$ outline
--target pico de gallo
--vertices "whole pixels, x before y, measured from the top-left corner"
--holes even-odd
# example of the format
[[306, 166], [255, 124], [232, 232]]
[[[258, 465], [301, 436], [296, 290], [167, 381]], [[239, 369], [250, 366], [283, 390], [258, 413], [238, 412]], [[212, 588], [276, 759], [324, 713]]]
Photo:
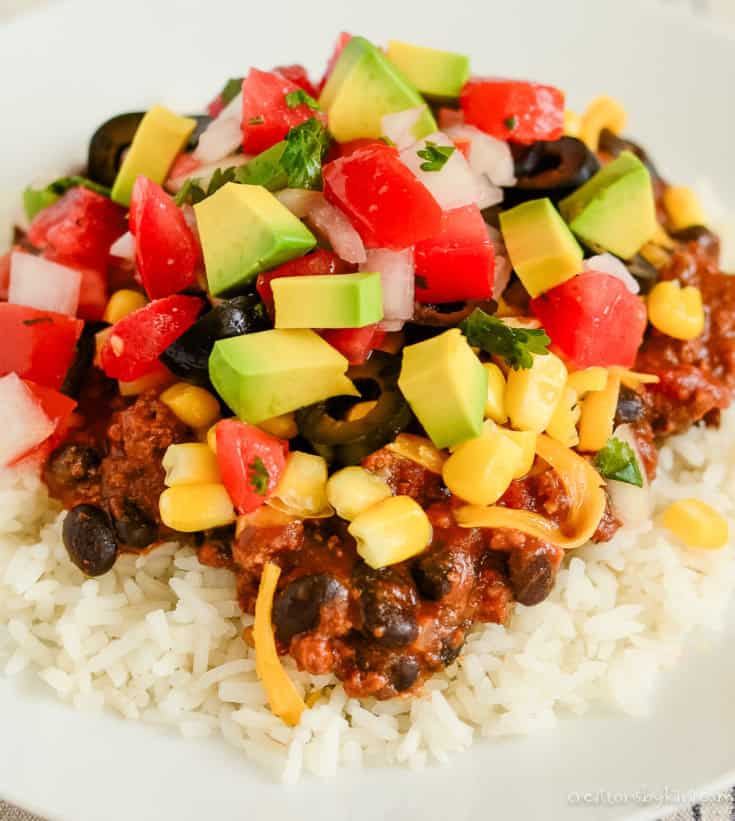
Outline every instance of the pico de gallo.
[[[384, 48], [344, 32], [319, 80], [299, 65], [252, 70], [227, 82], [199, 115], [181, 115], [162, 107], [113, 117], [91, 139], [86, 169], [24, 193], [25, 218], [0, 264], [0, 465], [38, 467], [51, 493], [67, 510], [62, 536], [72, 561], [89, 577], [109, 572], [118, 556], [175, 540], [196, 546], [201, 563], [234, 571], [242, 609], [256, 618], [242, 638], [253, 645], [272, 710], [292, 724], [306, 707], [278, 659], [289, 653], [302, 671], [336, 675], [350, 696], [384, 698], [416, 693], [431, 675], [456, 661], [475, 622], [507, 623], [516, 605], [531, 607], [548, 597], [567, 550], [611, 539], [619, 528], [652, 517], [650, 494], [661, 440], [694, 424], [716, 425], [735, 391], [735, 281], [719, 270], [719, 246], [691, 190], [667, 184], [641, 146], [623, 136], [626, 112], [611, 98], [597, 98], [581, 116], [567, 109], [563, 90], [542, 83], [474, 75], [466, 55], [392, 41]], [[689, 547], [722, 548], [728, 537], [722, 516], [700, 500], [681, 500], [664, 520]]]

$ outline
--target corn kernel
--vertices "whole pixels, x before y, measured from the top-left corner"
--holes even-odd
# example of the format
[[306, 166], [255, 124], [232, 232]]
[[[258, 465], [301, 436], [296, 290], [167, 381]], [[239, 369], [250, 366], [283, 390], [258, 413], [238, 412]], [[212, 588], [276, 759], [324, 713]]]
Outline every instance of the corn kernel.
[[183, 485], [166, 489], [161, 495], [159, 501], [159, 509], [162, 522], [171, 529], [186, 533], [224, 526], [234, 522], [236, 517], [233, 505], [224, 485], [215, 483], [194, 485]]
[[567, 447], [575, 447], [579, 442], [579, 435], [576, 428], [581, 416], [581, 408], [578, 402], [578, 395], [576, 391], [567, 385], [546, 429], [546, 433], [554, 439]]
[[505, 410], [505, 401], [506, 380], [504, 375], [500, 368], [495, 363], [483, 363], [488, 376], [488, 393], [484, 413], [485, 417], [490, 419], [499, 424], [504, 424], [507, 420], [507, 414]]
[[206, 443], [213, 453], [216, 454], [217, 452], [217, 443], [216, 434], [217, 422], [207, 430], [206, 437]]
[[573, 389], [579, 398], [592, 391], [600, 391], [604, 389], [606, 385], [608, 377], [608, 372], [606, 368], [598, 366], [594, 366], [583, 370], [573, 372], [568, 375], [567, 386]]
[[206, 444], [196, 443], [184, 443], [169, 446], [162, 460], [162, 465], [166, 473], [165, 484], [170, 487], [184, 485], [220, 483], [221, 479], [217, 459], [215, 455]]
[[321, 456], [294, 451], [289, 454], [284, 472], [269, 502], [282, 503], [278, 508], [298, 516], [310, 516], [322, 514], [329, 509], [326, 490], [328, 474], [327, 463]]
[[106, 306], [102, 320], [112, 325], [126, 316], [143, 307], [148, 303], [145, 296], [140, 292], [129, 289], [121, 289], [112, 294]]
[[387, 445], [387, 449], [406, 459], [421, 465], [431, 472], [441, 474], [446, 458], [446, 454], [440, 450], [427, 438], [405, 433], [400, 433], [395, 440]]
[[579, 114], [567, 108], [564, 112], [564, 134], [567, 136], [578, 137], [582, 126], [582, 119]]
[[663, 205], [669, 217], [672, 229], [676, 231], [696, 225], [704, 225], [706, 220], [700, 201], [692, 189], [682, 186], [668, 186], [663, 193]]
[[327, 482], [327, 499], [329, 503], [335, 510], [338, 516], [348, 521], [352, 521], [361, 513], [373, 505], [392, 495], [391, 489], [381, 477], [360, 467], [354, 466], [345, 468], [333, 474]]
[[407, 496], [393, 496], [379, 502], [357, 516], [349, 526], [348, 531], [356, 540], [358, 553], [368, 565], [375, 569], [401, 562], [422, 552], [432, 540], [432, 527], [425, 512], [415, 500]]
[[452, 493], [471, 504], [488, 505], [498, 500], [505, 492], [518, 471], [523, 457], [521, 447], [497, 429], [493, 431], [484, 432], [482, 436], [462, 443], [447, 460], [442, 473], [444, 482]]
[[512, 479], [519, 479], [526, 475], [531, 469], [535, 460], [537, 435], [532, 431], [515, 431], [505, 427], [501, 427], [489, 419], [484, 421], [482, 435], [492, 435], [493, 431], [498, 431], [516, 444], [521, 450], [521, 458]]
[[516, 429], [533, 431], [539, 434], [546, 429], [560, 399], [567, 380], [567, 371], [565, 365], [556, 355], [550, 353], [545, 355], [533, 354], [533, 366], [529, 369], [512, 370], [508, 372], [505, 399], [505, 407], [512, 425]]
[[652, 325], [661, 332], [676, 339], [692, 340], [703, 332], [705, 319], [701, 291], [692, 285], [682, 289], [677, 281], [671, 280], [657, 283], [648, 295], [647, 303], [649, 319]]
[[717, 511], [709, 505], [697, 499], [690, 498], [678, 501], [670, 505], [664, 512], [662, 518], [663, 525], [688, 546], [709, 549], [719, 549], [725, 546], [729, 539], [729, 529], [727, 520]]
[[258, 427], [277, 438], [288, 439], [294, 438], [298, 433], [298, 428], [296, 424], [294, 413], [287, 413], [264, 421], [259, 423]]
[[123, 396], [134, 396], [155, 388], [159, 388], [171, 383], [175, 378], [169, 371], [162, 369], [129, 382], [122, 381], [118, 381], [118, 385], [119, 393]]
[[219, 402], [213, 394], [203, 388], [181, 382], [174, 385], [162, 393], [160, 398], [183, 423], [194, 429], [209, 427], [219, 418], [220, 412]]
[[614, 421], [619, 396], [621, 380], [619, 368], [610, 368], [607, 383], [603, 390], [590, 392], [582, 402], [581, 415], [579, 425], [579, 449], [588, 452], [596, 452], [603, 448], [613, 433]]
[[588, 106], [581, 118], [581, 124], [578, 136], [592, 152], [598, 152], [600, 135], [602, 129], [607, 129], [618, 135], [625, 127], [627, 120], [627, 114], [621, 104], [616, 100], [607, 96], [601, 96], [593, 100]]
[[377, 400], [370, 400], [368, 401], [360, 402], [349, 408], [345, 416], [345, 420], [349, 422], [356, 421], [368, 415], [377, 405]]

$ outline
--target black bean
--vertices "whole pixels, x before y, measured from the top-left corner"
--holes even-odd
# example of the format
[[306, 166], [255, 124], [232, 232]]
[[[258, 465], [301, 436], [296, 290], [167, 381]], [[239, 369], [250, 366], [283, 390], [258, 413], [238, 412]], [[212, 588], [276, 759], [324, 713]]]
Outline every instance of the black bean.
[[90, 481], [96, 478], [101, 461], [100, 454], [93, 448], [79, 443], [66, 443], [53, 452], [49, 459], [47, 469], [56, 481], [67, 486], [74, 486], [81, 483]]
[[537, 551], [515, 550], [511, 552], [509, 564], [511, 586], [516, 599], [520, 603], [527, 606], [532, 606], [538, 604], [547, 598], [553, 588], [556, 575], [556, 569], [553, 565], [549, 556], [545, 550], [541, 549]]
[[108, 515], [100, 508], [87, 504], [81, 504], [71, 509], [64, 520], [62, 536], [71, 560], [88, 576], [99, 576], [109, 571], [114, 565], [118, 552], [118, 548], [112, 524]]
[[347, 597], [347, 590], [335, 577], [325, 573], [301, 577], [291, 582], [276, 597], [273, 608], [273, 619], [278, 640], [287, 645], [295, 635], [315, 629], [319, 624], [322, 606], [339, 596]]
[[450, 593], [453, 585], [451, 575], [454, 568], [454, 563], [452, 555], [446, 552], [431, 552], [422, 557], [411, 570], [419, 592], [422, 597], [431, 601], [438, 601]]
[[420, 665], [417, 659], [412, 656], [402, 656], [395, 661], [390, 669], [390, 678], [393, 686], [397, 692], [403, 692], [411, 688], [418, 678], [420, 671]]
[[620, 392], [616, 409], [615, 420], [616, 425], [637, 422], [644, 416], [645, 410], [642, 398], [636, 391], [622, 385]]
[[375, 571], [365, 568], [358, 572], [358, 586], [361, 592], [360, 600], [362, 605], [363, 631], [378, 644], [388, 647], [401, 647], [411, 644], [416, 638], [418, 634], [416, 615], [418, 600], [416, 589], [410, 581], [391, 568]]
[[155, 541], [158, 535], [158, 526], [133, 500], [125, 499], [123, 505], [123, 517], [115, 519], [114, 526], [118, 539], [128, 547], [137, 548], [146, 548]]

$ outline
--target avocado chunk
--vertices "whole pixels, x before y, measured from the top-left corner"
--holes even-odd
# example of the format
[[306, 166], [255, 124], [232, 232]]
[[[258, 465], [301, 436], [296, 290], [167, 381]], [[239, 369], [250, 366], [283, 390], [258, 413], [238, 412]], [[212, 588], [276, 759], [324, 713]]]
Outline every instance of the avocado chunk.
[[560, 202], [560, 210], [574, 233], [591, 249], [608, 251], [624, 259], [631, 259], [645, 243], [649, 241], [657, 230], [655, 200], [649, 171], [639, 158], [629, 151], [623, 151], [617, 158], [606, 165], [574, 193]]
[[522, 283], [532, 298], [568, 280], [582, 270], [583, 251], [549, 198], [543, 198], [526, 202], [500, 214], [500, 226], [511, 262]]
[[358, 328], [379, 322], [383, 317], [381, 275], [377, 273], [352, 273], [350, 274], [303, 276], [275, 278], [271, 284], [275, 300], [275, 328]]
[[421, 94], [440, 99], [457, 98], [470, 75], [470, 57], [456, 53], [424, 47], [390, 39], [387, 50], [387, 57], [417, 89]]
[[399, 387], [421, 424], [438, 448], [450, 447], [481, 435], [485, 403], [487, 398], [487, 372], [459, 329], [455, 328], [422, 342], [404, 348], [402, 367], [398, 383]]
[[111, 191], [111, 199], [121, 205], [128, 207], [136, 178], [141, 174], [159, 184], [163, 183], [175, 159], [187, 143], [197, 124], [195, 119], [180, 116], [161, 106], [154, 106], [145, 114], [136, 131], [133, 141], [118, 173]]
[[413, 132], [417, 139], [437, 131], [436, 122], [419, 93], [378, 48], [363, 37], [352, 37], [342, 52], [321, 94], [319, 101], [321, 108], [328, 112], [330, 131], [338, 142], [346, 142], [360, 138], [378, 138], [382, 136], [381, 120], [384, 115], [422, 106], [423, 110], [414, 127]]
[[261, 272], [303, 255], [316, 246], [316, 239], [300, 220], [293, 215], [275, 196], [261, 186], [228, 183], [212, 195], [194, 206], [202, 246], [209, 289], [216, 296], [230, 294], [247, 286]]
[[345, 375], [348, 365], [347, 359], [312, 330], [281, 330], [275, 329], [219, 340], [215, 344], [209, 360], [210, 380], [221, 397], [241, 420], [254, 424], [337, 395], [360, 396], [359, 392]]

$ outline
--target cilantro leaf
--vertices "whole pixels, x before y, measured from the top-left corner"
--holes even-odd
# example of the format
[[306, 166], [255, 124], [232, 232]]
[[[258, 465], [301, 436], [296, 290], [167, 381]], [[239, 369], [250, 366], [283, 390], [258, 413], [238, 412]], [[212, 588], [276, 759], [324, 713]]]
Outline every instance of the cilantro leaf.
[[460, 328], [467, 338], [471, 346], [481, 348], [488, 353], [502, 357], [513, 370], [532, 368], [533, 362], [532, 354], [547, 355], [550, 340], [543, 329], [514, 328], [476, 307], [470, 316], [461, 323]]
[[317, 101], [303, 89], [300, 89], [290, 92], [285, 95], [285, 101], [288, 107], [292, 109], [297, 107], [300, 105], [306, 105], [313, 110], [319, 110], [319, 105]]
[[253, 460], [249, 468], [249, 482], [252, 489], [260, 496], [265, 496], [267, 492], [270, 475], [265, 465], [260, 457], [256, 456]]
[[241, 76], [237, 78], [230, 78], [220, 92], [219, 96], [223, 106], [226, 106], [241, 92], [243, 79]]
[[251, 126], [260, 125], [264, 124], [265, 119], [262, 115], [258, 115], [248, 119], [247, 124]]
[[504, 122], [505, 127], [510, 131], [513, 131], [517, 127], [518, 123], [517, 117], [514, 115], [505, 119]]
[[190, 178], [185, 181], [182, 187], [174, 198], [175, 204], [179, 206], [186, 204], [195, 204], [212, 195], [227, 183], [235, 181], [237, 168], [235, 166], [223, 169], [217, 168], [212, 175], [206, 189], [203, 186], [203, 181], [198, 178]]
[[451, 156], [456, 150], [455, 146], [447, 146], [439, 145], [431, 141], [426, 141], [425, 148], [417, 151], [417, 155], [426, 162], [420, 164], [420, 169], [427, 172], [437, 172], [441, 170]]
[[328, 133], [323, 124], [317, 118], [311, 118], [290, 130], [286, 138], [286, 146], [280, 161], [281, 168], [288, 174], [288, 186], [293, 188], [322, 189], [322, 162], [329, 146], [330, 138]]
[[24, 209], [29, 220], [33, 219], [41, 210], [51, 205], [72, 188], [83, 187], [104, 196], [110, 196], [110, 189], [84, 177], [75, 175], [56, 179], [44, 188], [36, 189], [29, 187], [25, 189], [23, 196]]
[[604, 448], [597, 453], [595, 460], [595, 466], [600, 474], [605, 478], [622, 482], [639, 487], [643, 487], [643, 480], [637, 456], [634, 450], [628, 443], [614, 437], [610, 437]]

